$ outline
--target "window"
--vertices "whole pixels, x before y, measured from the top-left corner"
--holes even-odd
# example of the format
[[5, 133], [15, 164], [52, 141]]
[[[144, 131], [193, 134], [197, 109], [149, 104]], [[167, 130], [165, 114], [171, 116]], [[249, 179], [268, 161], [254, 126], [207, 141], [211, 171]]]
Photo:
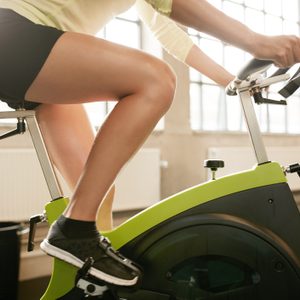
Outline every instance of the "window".
[[[191, 127], [193, 130], [214, 131], [242, 131], [246, 130], [238, 97], [227, 97], [222, 89], [209, 79], [193, 70], [190, 70], [190, 97]], [[283, 0], [211, 0], [210, 2], [225, 13], [249, 26], [252, 30], [270, 35], [287, 34], [299, 35], [299, 4], [297, 0], [291, 0], [287, 3]], [[255, 107], [262, 131], [270, 133], [279, 133], [300, 134], [300, 128], [299, 116], [300, 110], [300, 94], [296, 94], [292, 97], [288, 98], [288, 104], [286, 107], [273, 105], [261, 105]], [[204, 52], [209, 53], [210, 57], [222, 65], [235, 75], [246, 60], [249, 60], [250, 55], [236, 48], [221, 42], [205, 34], [199, 33], [193, 30], [189, 30], [189, 33], [193, 39], [201, 48]], [[274, 97], [271, 91], [270, 98]]]

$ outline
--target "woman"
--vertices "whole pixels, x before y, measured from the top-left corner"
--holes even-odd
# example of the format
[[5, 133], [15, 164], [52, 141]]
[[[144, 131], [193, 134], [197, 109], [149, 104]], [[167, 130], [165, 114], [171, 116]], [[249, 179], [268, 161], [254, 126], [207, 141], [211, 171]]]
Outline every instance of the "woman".
[[[195, 0], [137, 0], [75, 0], [71, 1], [59, 0], [0, 0], [0, 71], [4, 76], [0, 78], [0, 97], [12, 107], [22, 106], [36, 109], [38, 120], [44, 135], [47, 147], [54, 162], [74, 191], [70, 204], [64, 213], [51, 228], [47, 237], [41, 245], [42, 249], [49, 254], [80, 267], [86, 258], [93, 257], [95, 262], [89, 273], [103, 280], [118, 285], [133, 285], [138, 281], [139, 270], [128, 261], [112, 250], [99, 235], [95, 223], [97, 209], [121, 168], [136, 151], [150, 133], [157, 122], [166, 112], [171, 105], [175, 89], [175, 76], [167, 65], [152, 56], [92, 36], [115, 15], [126, 10], [136, 3], [141, 18], [149, 25], [165, 47], [178, 58], [224, 86], [232, 79], [232, 75], [206, 57], [168, 17], [183, 24], [205, 32], [252, 53], [257, 58], [272, 59], [279, 66], [291, 65], [300, 60], [299, 38], [288, 36], [267, 37], [253, 32], [240, 23], [228, 17], [205, 1]], [[95, 138], [81, 103], [107, 99], [116, 99], [118, 103], [101, 128]]]

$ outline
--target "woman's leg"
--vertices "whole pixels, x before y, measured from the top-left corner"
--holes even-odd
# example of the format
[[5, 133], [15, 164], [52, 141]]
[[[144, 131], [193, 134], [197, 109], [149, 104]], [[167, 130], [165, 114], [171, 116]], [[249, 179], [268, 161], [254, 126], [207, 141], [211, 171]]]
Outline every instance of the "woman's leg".
[[84, 107], [80, 104], [74, 105], [64, 105], [42, 104], [36, 108], [36, 116], [48, 151], [52, 161], [62, 175], [71, 190], [74, 190], [85, 164], [95, 138], [95, 133], [90, 123]]
[[[72, 219], [86, 221], [86, 225], [91, 221], [95, 220], [97, 210], [101, 201], [122, 167], [141, 145], [152, 130], [157, 122], [167, 110], [172, 102], [175, 86], [175, 79], [173, 74], [165, 64], [155, 58], [135, 50], [113, 44], [109, 42], [89, 36], [73, 33], [66, 33], [58, 40], [41, 71], [26, 93], [26, 100], [40, 102], [46, 104], [75, 104], [89, 101], [109, 99], [117, 99], [118, 103], [98, 132], [87, 161], [70, 203], [64, 215]], [[101, 260], [96, 267], [95, 276], [116, 284], [130, 285], [136, 282], [136, 277], [122, 270], [120, 265], [108, 270], [105, 261]], [[56, 246], [46, 244], [48, 253], [69, 261], [74, 264], [78, 262], [73, 259], [74, 251], [65, 245], [66, 241], [72, 239], [68, 236], [65, 241], [61, 234], [50, 232], [49, 240]], [[103, 272], [112, 274], [108, 277], [102, 276]], [[74, 255], [82, 261], [85, 257]], [[65, 251], [72, 254], [65, 256]], [[77, 226], [73, 221], [72, 228]], [[119, 259], [114, 256], [115, 262]], [[59, 249], [64, 249], [63, 253]], [[76, 234], [80, 234], [79, 230]]]
[[[36, 109], [36, 115], [46, 146], [52, 161], [67, 183], [71, 191], [73, 191], [83, 170], [90, 151], [95, 138], [95, 131], [91, 125], [85, 109], [82, 104], [66, 105], [40, 104]], [[114, 195], [114, 188], [113, 186], [103, 200], [99, 209], [97, 217], [97, 228], [100, 230], [109, 230], [113, 228], [112, 213], [112, 206]]]
[[73, 195], [70, 207], [66, 212], [66, 216], [83, 220], [94, 220], [100, 202], [114, 180], [117, 174], [124, 164], [144, 141], [157, 122], [170, 106], [173, 97], [175, 82], [174, 75], [166, 65], [155, 58], [135, 50], [113, 44], [93, 37], [72, 33], [66, 33], [57, 42], [44, 66], [26, 94], [26, 100], [34, 101], [51, 104], [64, 104], [107, 99], [118, 99], [118, 103], [99, 131], [91, 151], [85, 168]]

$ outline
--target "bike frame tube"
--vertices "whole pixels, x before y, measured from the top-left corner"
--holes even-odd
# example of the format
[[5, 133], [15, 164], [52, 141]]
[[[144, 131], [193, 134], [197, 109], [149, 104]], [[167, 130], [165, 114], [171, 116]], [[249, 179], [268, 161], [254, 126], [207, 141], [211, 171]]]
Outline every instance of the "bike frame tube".
[[36, 119], [34, 110], [15, 110], [17, 111], [0, 112], [0, 119], [16, 119], [21, 118], [25, 119], [28, 128], [31, 136], [33, 144], [43, 172], [45, 180], [47, 184], [49, 192], [52, 200], [57, 199], [62, 197], [62, 190], [53, 167], [50, 159], [45, 145]]
[[267, 154], [263, 141], [259, 125], [257, 119], [253, 104], [251, 97], [250, 91], [246, 90], [241, 92], [238, 89], [238, 94], [239, 94], [244, 113], [245, 119], [247, 124], [248, 130], [251, 140], [257, 161], [258, 165], [263, 164], [269, 161], [268, 158]]

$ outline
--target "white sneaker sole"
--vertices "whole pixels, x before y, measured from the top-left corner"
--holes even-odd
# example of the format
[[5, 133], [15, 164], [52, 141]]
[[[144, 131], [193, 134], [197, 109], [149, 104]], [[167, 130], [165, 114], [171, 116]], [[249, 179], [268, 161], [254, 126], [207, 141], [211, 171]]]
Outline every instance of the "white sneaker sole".
[[[49, 255], [62, 260], [76, 267], [80, 268], [83, 266], [84, 262], [78, 258], [68, 252], [65, 251], [52, 245], [46, 240], [44, 240], [40, 245], [41, 249], [46, 253]], [[138, 277], [133, 278], [135, 279], [129, 280], [121, 279], [107, 274], [96, 269], [92, 267], [91, 267], [89, 271], [90, 274], [95, 277], [99, 279], [114, 285], [125, 286], [132, 286], [136, 284], [138, 279]]]

